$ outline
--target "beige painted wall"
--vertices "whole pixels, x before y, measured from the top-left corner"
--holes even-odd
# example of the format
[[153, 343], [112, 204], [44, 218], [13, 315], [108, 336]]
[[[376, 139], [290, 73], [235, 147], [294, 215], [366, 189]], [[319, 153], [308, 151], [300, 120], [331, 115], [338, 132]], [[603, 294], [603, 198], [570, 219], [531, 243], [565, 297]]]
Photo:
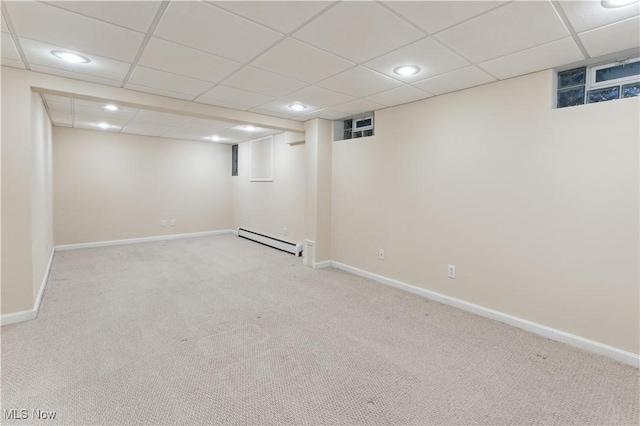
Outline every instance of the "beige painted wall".
[[[229, 191], [230, 165], [230, 146], [203, 142], [193, 142], [89, 130], [54, 127], [54, 178], [55, 240], [58, 245], [228, 229], [230, 224], [230, 200]], [[167, 227], [159, 226], [162, 219], [167, 221]], [[170, 219], [176, 219], [176, 226], [170, 226]]]
[[33, 264], [33, 294], [35, 299], [43, 286], [43, 278], [47, 273], [48, 262], [53, 252], [54, 241], [53, 218], [52, 164], [52, 126], [40, 95], [32, 92], [32, 166], [32, 242]]
[[[639, 181], [640, 99], [636, 98], [562, 109], [551, 109], [553, 73], [546, 71], [376, 112], [376, 137], [336, 142], [333, 147], [333, 256], [334, 260], [639, 354]], [[457, 265], [457, 279], [447, 279], [447, 264]], [[378, 248], [386, 249], [386, 260], [377, 260]]]
[[168, 112], [184, 113], [198, 117], [242, 123], [248, 122], [258, 125], [296, 132], [302, 131], [303, 126], [300, 122], [196, 103], [61, 77], [2, 66], [1, 84], [2, 123], [1, 194], [1, 272], [0, 311], [2, 315], [32, 309], [35, 302], [34, 283], [39, 283], [42, 278], [34, 276], [34, 269], [41, 261], [34, 259], [34, 217], [32, 180], [35, 176], [33, 170], [37, 156], [32, 153], [31, 135], [32, 131], [32, 89], [62, 95], [69, 95], [92, 100], [110, 100], [122, 105]]
[[238, 161], [238, 176], [231, 178], [232, 210], [232, 227], [236, 228], [241, 226], [278, 237], [282, 237], [297, 242], [302, 242], [304, 238], [305, 166], [305, 145], [287, 145], [285, 137], [285, 133], [274, 135], [273, 152], [273, 182], [250, 182], [251, 143], [247, 142], [239, 144]]
[[32, 123], [31, 118], [33, 98], [29, 86], [11, 78], [12, 72], [8, 72], [2, 67], [1, 89], [2, 97], [1, 135], [2, 141], [2, 241], [1, 301], [0, 312], [4, 314], [32, 309], [34, 300], [33, 284], [38, 278], [33, 276], [32, 229]]

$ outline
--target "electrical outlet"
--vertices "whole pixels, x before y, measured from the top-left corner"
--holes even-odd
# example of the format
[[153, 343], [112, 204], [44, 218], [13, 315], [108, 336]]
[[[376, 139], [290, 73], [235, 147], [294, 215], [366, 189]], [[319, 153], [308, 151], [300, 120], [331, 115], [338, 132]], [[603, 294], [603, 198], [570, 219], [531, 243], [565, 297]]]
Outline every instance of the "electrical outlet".
[[379, 252], [379, 260], [384, 260], [385, 258], [385, 254], [384, 249], [380, 249]]
[[448, 265], [448, 277], [454, 279], [455, 279], [456, 273], [456, 269], [455, 265]]
[[175, 219], [171, 219], [170, 221], [170, 225], [173, 226], [177, 225], [176, 224], [176, 223]]
[[161, 227], [165, 227], [166, 225], [166, 220], [162, 220], [161, 219], [160, 224]]
[[285, 227], [283, 230], [283, 235], [286, 236], [288, 235], [288, 229]]

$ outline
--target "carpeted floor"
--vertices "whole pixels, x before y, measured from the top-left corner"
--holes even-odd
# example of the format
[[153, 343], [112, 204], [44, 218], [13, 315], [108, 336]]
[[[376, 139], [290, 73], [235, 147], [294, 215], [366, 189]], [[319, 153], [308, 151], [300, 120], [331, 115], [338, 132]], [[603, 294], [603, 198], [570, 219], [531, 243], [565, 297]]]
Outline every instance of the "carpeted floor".
[[[2, 424], [348, 424], [598, 424], [639, 424], [639, 370], [423, 298], [336, 270], [311, 270], [291, 255], [229, 235], [57, 252], [38, 319], [1, 328]], [[6, 409], [28, 409], [29, 420], [6, 420]], [[57, 412], [54, 420], [33, 421], [33, 409]]]

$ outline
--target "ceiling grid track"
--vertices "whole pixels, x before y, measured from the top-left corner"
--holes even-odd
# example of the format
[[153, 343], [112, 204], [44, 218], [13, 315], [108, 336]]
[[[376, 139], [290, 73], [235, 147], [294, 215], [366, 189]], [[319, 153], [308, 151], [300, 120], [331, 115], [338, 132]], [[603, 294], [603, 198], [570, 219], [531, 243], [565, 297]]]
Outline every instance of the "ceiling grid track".
[[556, 13], [565, 26], [568, 31], [576, 44], [584, 56], [585, 59], [590, 59], [590, 56], [579, 37], [573, 26], [558, 1], [559, 0], [549, 0]]
[[161, 4], [149, 28], [133, 61], [127, 73], [124, 78], [122, 83], [120, 87], [124, 88], [128, 82], [134, 70], [153, 34], [155, 30], [166, 10], [169, 4], [169, 0], [164, 0]]
[[16, 32], [12, 21], [7, 9], [6, 3], [3, 1], [0, 3], [2, 15], [9, 30], [12, 39], [14, 43], [20, 57], [24, 65], [27, 70], [31, 70], [31, 67], [27, 59]]

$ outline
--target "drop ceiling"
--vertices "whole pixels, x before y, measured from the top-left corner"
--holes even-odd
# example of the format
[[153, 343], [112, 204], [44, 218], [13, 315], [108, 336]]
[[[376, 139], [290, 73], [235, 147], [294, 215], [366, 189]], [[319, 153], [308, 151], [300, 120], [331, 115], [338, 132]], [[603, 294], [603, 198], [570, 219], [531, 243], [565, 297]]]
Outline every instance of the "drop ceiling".
[[[334, 119], [409, 102], [499, 80], [640, 47], [639, 4], [608, 10], [597, 1], [374, 1], [334, 2], [312, 1], [221, 2], [183, 1], [72, 1], [64, 2], [7, 1], [2, 3], [2, 65], [26, 69], [197, 102], [303, 121], [316, 117]], [[49, 54], [56, 49], [77, 53], [92, 59], [90, 64], [68, 64]], [[419, 74], [403, 77], [392, 72], [397, 66], [409, 64], [420, 66]], [[296, 102], [308, 108], [297, 112], [288, 107]], [[136, 118], [126, 126], [148, 128]]]
[[193, 117], [189, 116], [121, 106], [106, 102], [99, 102], [47, 94], [42, 93], [42, 97], [52, 122], [56, 126], [105, 131], [151, 136], [175, 139], [232, 144], [278, 133], [283, 131], [242, 124]]

